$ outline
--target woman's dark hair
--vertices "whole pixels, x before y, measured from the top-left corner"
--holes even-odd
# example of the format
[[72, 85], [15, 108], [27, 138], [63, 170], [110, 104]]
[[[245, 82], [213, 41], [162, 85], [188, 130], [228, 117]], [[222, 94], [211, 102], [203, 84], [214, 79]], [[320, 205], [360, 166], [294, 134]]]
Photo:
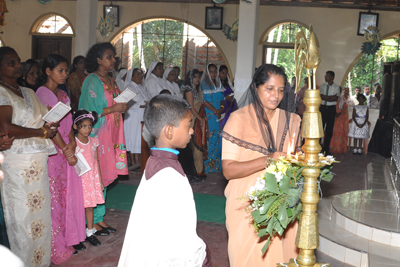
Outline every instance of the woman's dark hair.
[[18, 85], [30, 88], [36, 91], [36, 89], [38, 88], [38, 84], [32, 85], [27, 82], [27, 75], [34, 66], [38, 67], [39, 70], [38, 62], [32, 59], [29, 59], [25, 62], [21, 63], [22, 67], [22, 75], [17, 81]]
[[11, 53], [9, 52], [13, 52], [17, 54], [17, 53], [13, 48], [6, 46], [2, 46], [4, 47], [0, 47], [0, 64], [6, 54]]
[[106, 50], [109, 49], [113, 51], [115, 57], [116, 53], [116, 50], [114, 46], [109, 42], [105, 42], [103, 43], [99, 43], [92, 46], [89, 50], [86, 56], [85, 61], [85, 66], [86, 70], [90, 73], [92, 73], [97, 70], [98, 66], [99, 66], [98, 61], [97, 59], [101, 59], [105, 53]]
[[76, 66], [79, 62], [79, 61], [83, 59], [84, 61], [85, 59], [85, 57], [81, 55], [77, 56], [74, 58], [72, 63], [71, 66], [70, 75], [71, 73], [76, 71], [76, 69], [75, 64]]
[[[80, 110], [79, 110], [73, 114], [73, 122], [75, 122], [75, 121], [79, 116], [83, 115], [90, 114], [93, 116], [94, 120], [92, 122], [94, 126], [96, 124], [98, 120], [98, 116], [97, 112], [93, 111], [90, 112], [86, 110], [82, 109]], [[80, 126], [83, 121], [88, 120], [93, 120], [90, 118], [84, 118], [82, 119], [81, 119], [75, 123], [73, 123], [77, 125], [77, 130], [73, 129], [75, 135], [78, 133], [79, 129]]]
[[215, 64], [211, 63], [207, 66], [208, 71], [211, 67], [214, 67], [218, 70], [217, 66]]
[[[189, 71], [188, 71], [186, 75], [185, 74], [185, 78], [182, 85], [190, 86], [190, 87], [192, 86], [192, 82], [194, 78], [194, 77], [196, 74], [200, 74], [200, 71], [197, 69], [193, 69]], [[196, 86], [198, 87], [193, 89], [198, 89], [200, 85], [200, 84]]]
[[51, 71], [52, 70], [60, 64], [64, 62], [68, 65], [68, 63], [67, 59], [60, 55], [56, 54], [51, 54], [47, 56], [46, 57], [43, 61], [42, 70], [42, 76], [39, 80], [39, 84], [42, 85], [46, 83], [48, 77], [47, 76], [46, 70], [48, 67]]
[[[283, 69], [275, 65], [271, 64], [264, 64], [258, 68], [253, 77], [253, 83], [257, 89], [260, 85], [264, 84], [269, 81], [271, 75], [276, 75], [280, 76], [284, 78], [284, 83], [285, 85], [287, 81], [287, 77]], [[256, 90], [251, 90], [254, 91]]]
[[[229, 86], [228, 81], [228, 77], [224, 80], [222, 80], [220, 79], [221, 82], [224, 87], [227, 86]], [[219, 67], [219, 72], [220, 74], [223, 70], [227, 70], [228, 72], [228, 69], [226, 65], [222, 65], [220, 66]]]

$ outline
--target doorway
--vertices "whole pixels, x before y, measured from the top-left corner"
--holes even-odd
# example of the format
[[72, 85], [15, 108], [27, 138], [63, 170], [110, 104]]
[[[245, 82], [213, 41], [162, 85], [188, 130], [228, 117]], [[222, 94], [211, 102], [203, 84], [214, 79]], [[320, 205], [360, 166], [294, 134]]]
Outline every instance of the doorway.
[[72, 37], [48, 36], [37, 36], [33, 35], [32, 38], [32, 59], [37, 60], [43, 60], [47, 55], [52, 54], [58, 54], [64, 57], [71, 63], [72, 45]]

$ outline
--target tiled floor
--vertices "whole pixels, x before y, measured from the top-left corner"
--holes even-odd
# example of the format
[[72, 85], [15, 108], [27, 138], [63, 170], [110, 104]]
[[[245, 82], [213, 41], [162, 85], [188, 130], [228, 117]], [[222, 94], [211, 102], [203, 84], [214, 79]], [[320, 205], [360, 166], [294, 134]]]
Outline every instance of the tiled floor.
[[[106, 237], [98, 237], [102, 244], [100, 247], [93, 247], [87, 243], [87, 249], [75, 255], [65, 263], [57, 265], [61, 267], [72, 266], [80, 266], [84, 267], [93, 266], [117, 266], [118, 261], [129, 216], [129, 212], [118, 210], [108, 210], [105, 219], [110, 225], [118, 229], [117, 233], [111, 235]], [[369, 154], [361, 156], [354, 156], [349, 153], [347, 154], [334, 155], [342, 162], [334, 166], [333, 171], [337, 174], [330, 183], [322, 182], [321, 186], [325, 197], [336, 195], [351, 191], [365, 189], [369, 188], [366, 180], [367, 164], [371, 162], [381, 161], [385, 158], [375, 154]], [[197, 230], [199, 235], [207, 244], [211, 250], [213, 267], [228, 267], [227, 242], [228, 237], [225, 225], [199, 221]], [[202, 193], [222, 196], [227, 182], [220, 173], [209, 174], [206, 182], [192, 184], [193, 191], [196, 193]], [[340, 267], [344, 267], [351, 266], [345, 264], [330, 257], [323, 253], [315, 251], [319, 263], [331, 263], [331, 266]], [[129, 181], [115, 181], [124, 184], [138, 185], [142, 174], [131, 172]]]

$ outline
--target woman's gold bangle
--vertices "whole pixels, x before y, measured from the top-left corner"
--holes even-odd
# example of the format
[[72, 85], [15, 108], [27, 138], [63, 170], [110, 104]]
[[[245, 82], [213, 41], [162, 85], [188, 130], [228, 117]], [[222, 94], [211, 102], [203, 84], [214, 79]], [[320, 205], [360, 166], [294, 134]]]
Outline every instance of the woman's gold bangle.
[[39, 137], [42, 139], [45, 139], [47, 136], [47, 132], [46, 128], [42, 127], [41, 128], [43, 131], [43, 135], [44, 133], [43, 137]]
[[220, 105], [220, 108], [224, 109], [224, 105]]

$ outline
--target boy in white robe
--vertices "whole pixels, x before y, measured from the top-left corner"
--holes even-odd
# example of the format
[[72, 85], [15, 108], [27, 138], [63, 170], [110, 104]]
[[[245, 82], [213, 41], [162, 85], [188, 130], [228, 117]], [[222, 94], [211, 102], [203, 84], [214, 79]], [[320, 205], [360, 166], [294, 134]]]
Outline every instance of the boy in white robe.
[[156, 139], [156, 145], [152, 149], [133, 204], [118, 267], [132, 266], [139, 267], [151, 266], [174, 267], [192, 267], [211, 266], [210, 259], [206, 252], [206, 245], [196, 232], [197, 217], [192, 189], [178, 160], [176, 148], [184, 148], [189, 142], [193, 133], [191, 126], [191, 115], [188, 103], [183, 99], [169, 95], [159, 95], [151, 99], [145, 110], [144, 117], [144, 122], [148, 130]]

